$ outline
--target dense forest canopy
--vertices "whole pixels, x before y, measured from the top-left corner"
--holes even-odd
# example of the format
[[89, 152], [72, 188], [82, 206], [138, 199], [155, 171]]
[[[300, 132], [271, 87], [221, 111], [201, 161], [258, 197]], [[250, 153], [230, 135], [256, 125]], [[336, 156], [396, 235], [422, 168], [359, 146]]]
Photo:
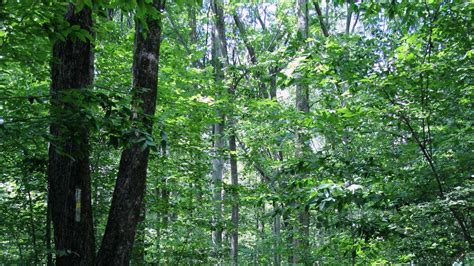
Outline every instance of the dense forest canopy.
[[473, 44], [474, 4], [469, 0], [379, 1], [334, 0], [273, 0], [251, 1], [221, 0], [115, 0], [76, 0], [72, 1], [2, 0], [0, 10], [0, 264], [35, 265], [190, 265], [198, 264], [239, 265], [356, 265], [401, 263], [432, 264], [474, 263], [474, 48]]

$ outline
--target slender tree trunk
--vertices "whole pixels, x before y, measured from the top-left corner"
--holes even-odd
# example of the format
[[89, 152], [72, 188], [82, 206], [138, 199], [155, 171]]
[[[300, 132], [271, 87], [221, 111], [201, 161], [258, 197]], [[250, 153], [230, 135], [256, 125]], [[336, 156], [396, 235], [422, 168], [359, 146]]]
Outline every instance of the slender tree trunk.
[[28, 207], [30, 214], [30, 225], [31, 233], [30, 231], [33, 250], [34, 257], [33, 260], [34, 264], [38, 264], [39, 255], [38, 254], [38, 249], [36, 241], [36, 223], [34, 218], [34, 214], [33, 201], [29, 188], [27, 188]]
[[276, 77], [277, 71], [278, 73], [277, 67], [272, 67], [270, 71], [270, 99], [273, 100], [277, 100], [277, 81]]
[[[48, 181], [50, 187], [48, 196], [54, 230], [54, 235], [57, 265], [93, 265], [95, 252], [91, 203], [91, 194], [88, 134], [88, 122], [81, 113], [81, 103], [68, 101], [66, 95], [75, 95], [93, 84], [94, 71], [92, 45], [90, 40], [83, 41], [71, 35], [64, 41], [58, 41], [54, 44], [52, 65], [51, 70], [52, 76], [51, 95], [51, 113], [55, 120], [51, 125], [50, 129], [53, 139], [49, 147]], [[91, 30], [92, 26], [91, 10], [86, 7], [79, 11], [75, 9], [74, 5], [69, 4], [65, 18], [71, 25], [76, 25], [92, 34]]]
[[[21, 242], [20, 240], [17, 232], [13, 232], [13, 235], [16, 241], [14, 242], [16, 242], [19, 254], [19, 258], [17, 262], [21, 262], [20, 263], [25, 261], [25, 259], [23, 257], [23, 250], [21, 246]], [[14, 260], [12, 259], [12, 261], [16, 261]]]
[[[309, 264], [309, 258], [310, 254], [309, 249], [309, 210], [305, 205], [298, 211], [298, 235], [295, 239], [295, 251], [296, 251], [294, 259], [296, 263], [300, 263]], [[297, 0], [297, 19], [298, 33], [302, 46], [306, 46], [305, 42], [308, 37], [308, 0]], [[297, 84], [296, 89], [296, 110], [303, 113], [309, 113], [309, 88], [307, 84], [305, 84], [304, 80], [300, 80]], [[296, 146], [296, 158], [300, 159], [304, 159], [307, 148], [308, 150], [307, 143], [308, 137], [301, 132], [297, 132], [296, 137], [297, 141]]]
[[[104, 236], [97, 258], [97, 265], [129, 265], [131, 249], [133, 245], [145, 191], [147, 169], [149, 153], [149, 147], [142, 148], [143, 143], [134, 143], [126, 147], [122, 153], [120, 163], [118, 175], [112, 199], [112, 203]], [[148, 32], [140, 23], [136, 23], [133, 66], [133, 96], [132, 100], [134, 112], [131, 119], [137, 122], [136, 133], [140, 129], [146, 131], [148, 135], [152, 135], [153, 117], [156, 107], [158, 76], [159, 50], [161, 39], [161, 25], [159, 19], [147, 17]], [[164, 0], [154, 0], [152, 6], [160, 13], [164, 7]], [[137, 133], [137, 138], [142, 137]]]
[[[155, 196], [158, 201], [162, 207], [158, 210], [156, 224], [157, 237], [156, 244], [156, 251], [158, 255], [158, 259], [156, 262], [159, 264], [162, 253], [161, 248], [161, 240], [163, 232], [167, 229], [168, 225], [168, 216], [169, 202], [169, 191], [167, 188], [167, 181], [165, 176], [161, 176], [159, 181], [161, 189], [156, 188], [155, 192]], [[166, 134], [163, 129], [160, 133], [161, 138], [160, 147], [161, 156], [164, 161], [167, 157], [167, 143]]]
[[[47, 254], [47, 266], [51, 266], [53, 265], [52, 256], [51, 235], [51, 207], [48, 199], [47, 204], [46, 223], [46, 233], [45, 237]], [[49, 185], [48, 187], [48, 195], [49, 193]]]
[[[277, 266], [281, 265], [280, 245], [280, 241], [281, 221], [281, 217], [279, 213], [278, 213], [274, 216], [273, 227], [273, 236], [275, 240], [274, 239], [273, 256], [273, 265]], [[273, 203], [273, 209], [275, 210], [278, 208], [277, 203], [275, 200]]]
[[[222, 241], [222, 186], [223, 178], [224, 156], [225, 140], [224, 136], [225, 116], [222, 109], [217, 111], [217, 116], [222, 120], [214, 125], [214, 149], [215, 157], [213, 160], [213, 180], [214, 219], [213, 241], [217, 257], [221, 257]], [[211, 5], [214, 17], [214, 24], [212, 38], [212, 61], [214, 68], [214, 74], [216, 83], [218, 86], [223, 88], [224, 74], [223, 68], [228, 59], [226, 39], [225, 38], [225, 29], [223, 15], [223, 8], [222, 3], [218, 0], [211, 1]], [[218, 97], [226, 93], [224, 90], [218, 92]]]
[[[238, 265], [238, 238], [239, 216], [238, 191], [238, 180], [237, 157], [236, 152], [237, 152], [235, 132], [233, 114], [233, 106], [230, 104], [230, 110], [227, 115], [228, 119], [228, 125], [230, 133], [229, 137], [230, 165], [231, 182], [233, 189], [231, 195], [232, 202], [231, 221], [232, 226], [230, 235], [231, 239], [231, 249], [232, 265]], [[226, 35], [225, 30], [225, 24], [223, 10], [223, 3], [217, 0], [211, 2], [213, 7], [215, 26], [215, 33], [216, 59], [215, 61], [216, 81], [221, 84], [225, 77], [225, 75], [222, 68], [226, 66], [229, 60], [228, 56]], [[230, 96], [235, 98], [235, 87], [231, 86], [228, 90]], [[222, 132], [225, 130], [222, 127]]]
[[[231, 249], [232, 265], [238, 265], [238, 239], [239, 217], [239, 207], [238, 184], [238, 174], [236, 152], [236, 142], [235, 133], [233, 133], [229, 138], [230, 159], [231, 173], [231, 183], [233, 188], [231, 198], [232, 196], [232, 209], [231, 220], [232, 224], [231, 239]], [[232, 132], [234, 132], [232, 128]]]
[[350, 33], [351, 23], [353, 11], [351, 5], [351, 1], [349, 0], [346, 2], [347, 8], [346, 26], [346, 28], [345, 33], [348, 34]]
[[166, 187], [167, 185], [166, 180], [163, 180], [163, 181], [165, 188], [162, 188], [161, 193], [161, 199], [163, 203], [163, 209], [161, 214], [162, 225], [162, 229], [167, 229], [170, 220], [169, 205], [170, 196], [170, 192]]
[[[224, 162], [223, 158], [224, 140], [224, 124], [225, 123], [221, 122], [214, 125], [214, 153], [215, 158], [212, 160], [213, 168], [212, 178], [213, 188], [214, 213], [213, 222], [212, 241], [213, 241], [215, 256], [220, 257], [221, 250], [222, 246], [222, 192], [223, 172]], [[218, 116], [223, 119], [222, 115], [218, 113]]]
[[[320, 27], [324, 36], [327, 37], [329, 36], [329, 32], [328, 28], [327, 21], [325, 22], [323, 17], [322, 12], [318, 3], [318, 1], [313, 0], [313, 2], [317, 15], [320, 25]], [[329, 7], [326, 7], [326, 18], [328, 18], [328, 13]]]
[[[235, 130], [234, 110], [234, 106], [232, 105], [228, 116], [230, 133], [229, 140], [230, 161], [231, 179], [232, 191], [231, 196], [232, 202], [231, 221], [232, 225], [231, 234], [231, 249], [232, 265], [238, 265], [238, 249], [239, 251], [238, 242], [239, 214], [239, 204], [238, 181], [237, 149]], [[222, 49], [227, 51], [227, 46], [225, 38], [225, 35], [218, 35], [221, 37]], [[235, 97], [235, 87], [231, 86], [229, 89], [229, 93], [233, 100]], [[221, 20], [221, 24], [224, 25], [224, 20], [222, 16], [219, 16], [218, 19]]]
[[[189, 6], [188, 13], [189, 18], [188, 25], [190, 28], [190, 33], [189, 38], [191, 46], [192, 45], [198, 45], [198, 41], [197, 24], [196, 12], [196, 8], [194, 5], [190, 5], [192, 6]], [[199, 62], [194, 61], [192, 65], [197, 66]]]
[[290, 218], [290, 214], [284, 214], [283, 216], [283, 220], [285, 228], [286, 233], [287, 231], [286, 242], [286, 247], [288, 256], [288, 260], [287, 261], [290, 266], [294, 263], [294, 249], [295, 251], [294, 242], [294, 230], [293, 225]]

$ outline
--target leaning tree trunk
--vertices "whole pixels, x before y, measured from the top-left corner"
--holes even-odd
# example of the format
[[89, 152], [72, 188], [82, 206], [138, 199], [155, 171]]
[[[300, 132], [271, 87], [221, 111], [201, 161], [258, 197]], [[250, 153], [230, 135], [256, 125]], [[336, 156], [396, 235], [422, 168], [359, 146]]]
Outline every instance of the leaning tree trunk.
[[[52, 139], [49, 148], [48, 180], [49, 184], [48, 207], [51, 211], [53, 225], [57, 265], [93, 265], [95, 252], [91, 203], [91, 186], [89, 162], [88, 122], [81, 112], [84, 102], [80, 102], [79, 94], [83, 93], [86, 88], [91, 86], [93, 82], [94, 71], [92, 45], [90, 40], [81, 41], [77, 36], [69, 35], [65, 41], [56, 41], [53, 48], [53, 56], [51, 68], [52, 79], [51, 92], [51, 114], [54, 119], [50, 128]], [[74, 5], [69, 4], [65, 18], [72, 26], [78, 26], [92, 35], [91, 29], [92, 25], [91, 10], [86, 7], [79, 11], [75, 9]]]
[[[97, 265], [129, 265], [131, 252], [134, 241], [145, 191], [149, 150], [147, 146], [143, 147], [143, 141], [138, 144], [136, 140], [124, 149], [121, 156], [120, 164], [107, 224], [101, 247], [98, 254]], [[135, 134], [131, 137], [139, 139], [144, 135], [137, 133], [145, 131], [148, 136], [152, 134], [153, 121], [156, 105], [158, 78], [159, 51], [161, 39], [161, 21], [150, 16], [146, 19], [149, 30], [145, 32], [144, 26], [137, 22], [135, 35], [133, 69], [133, 114], [131, 118], [135, 125]], [[164, 7], [164, 0], [154, 0], [152, 6], [160, 13]]]

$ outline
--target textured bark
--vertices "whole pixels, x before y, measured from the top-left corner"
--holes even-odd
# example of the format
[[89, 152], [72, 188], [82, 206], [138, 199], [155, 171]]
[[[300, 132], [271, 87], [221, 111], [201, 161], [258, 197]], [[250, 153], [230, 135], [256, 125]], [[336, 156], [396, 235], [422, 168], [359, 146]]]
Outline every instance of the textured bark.
[[[92, 217], [91, 203], [88, 132], [88, 122], [81, 113], [81, 103], [72, 101], [63, 96], [78, 92], [92, 85], [94, 75], [92, 45], [89, 40], [84, 42], [70, 34], [64, 41], [58, 41], [54, 44], [51, 70], [52, 78], [51, 92], [52, 96], [51, 105], [51, 113], [54, 118], [50, 128], [53, 139], [50, 143], [48, 173], [49, 190], [48, 201], [54, 229], [54, 237], [56, 253], [56, 265], [93, 265], [95, 250]], [[77, 25], [87, 31], [91, 32], [92, 22], [91, 11], [88, 7], [77, 12], [72, 4], [69, 4], [65, 18], [71, 25]]]
[[[309, 209], [304, 206], [298, 213], [298, 235], [295, 239], [295, 246], [294, 263], [300, 263], [309, 264], [310, 253], [309, 250]], [[305, 42], [308, 37], [308, 0], [297, 0], [297, 14], [298, 34], [303, 47], [307, 45]], [[309, 87], [304, 81], [300, 80], [296, 87], [296, 110], [303, 113], [309, 113]], [[305, 157], [306, 150], [308, 150], [307, 143], [308, 137], [304, 134], [300, 132], [297, 132], [296, 137], [296, 158], [301, 159]]]
[[137, 225], [136, 240], [134, 241], [134, 245], [132, 249], [132, 265], [144, 265], [145, 261], [145, 227], [146, 209], [146, 205], [145, 201], [143, 201], [139, 218], [139, 221]]
[[[149, 148], [142, 149], [141, 143], [135, 143], [125, 148], [122, 152], [119, 169], [104, 237], [98, 254], [97, 265], [129, 265], [131, 251], [134, 241], [145, 191], [146, 180], [149, 152]], [[133, 66], [133, 106], [135, 110], [131, 119], [135, 120], [141, 129], [147, 130], [148, 134], [152, 134], [153, 121], [152, 117], [155, 113], [157, 92], [159, 52], [161, 37], [161, 29], [160, 20], [147, 18], [148, 32], [144, 32], [144, 27], [140, 23], [136, 23]], [[156, 0], [152, 4], [160, 13], [164, 7], [164, 2]]]

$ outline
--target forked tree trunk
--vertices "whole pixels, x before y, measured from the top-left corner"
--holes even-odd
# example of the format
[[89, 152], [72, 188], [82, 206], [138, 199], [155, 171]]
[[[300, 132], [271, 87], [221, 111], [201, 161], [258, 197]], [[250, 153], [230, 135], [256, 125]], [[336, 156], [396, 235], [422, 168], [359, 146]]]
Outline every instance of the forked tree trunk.
[[[81, 106], [85, 102], [79, 102], [80, 97], [75, 97], [93, 84], [94, 69], [92, 45], [90, 40], [82, 41], [74, 35], [68, 35], [65, 41], [56, 41], [53, 48], [53, 57], [51, 67], [51, 76], [52, 80], [51, 91], [51, 114], [54, 119], [50, 128], [52, 139], [49, 148], [48, 180], [49, 186], [48, 202], [53, 224], [56, 255], [56, 265], [93, 265], [95, 252], [91, 204], [91, 189], [88, 135], [88, 122], [81, 113]], [[72, 26], [78, 26], [92, 35], [91, 29], [92, 25], [91, 10], [86, 7], [79, 11], [75, 9], [74, 5], [69, 4], [65, 18]]]
[[[134, 241], [145, 191], [146, 180], [149, 151], [148, 147], [142, 148], [143, 143], [134, 143], [124, 149], [121, 156], [120, 164], [107, 224], [101, 247], [98, 254], [97, 265], [129, 265], [131, 251]], [[132, 98], [134, 113], [131, 119], [136, 123], [136, 130], [143, 130], [152, 135], [153, 117], [156, 107], [158, 76], [159, 51], [161, 39], [161, 25], [159, 19], [153, 18], [149, 15], [147, 19], [148, 30], [145, 32], [144, 26], [137, 22], [136, 26], [133, 65], [133, 94]], [[160, 13], [164, 7], [164, 0], [154, 0], [152, 6]], [[141, 138], [140, 133], [131, 138]]]

